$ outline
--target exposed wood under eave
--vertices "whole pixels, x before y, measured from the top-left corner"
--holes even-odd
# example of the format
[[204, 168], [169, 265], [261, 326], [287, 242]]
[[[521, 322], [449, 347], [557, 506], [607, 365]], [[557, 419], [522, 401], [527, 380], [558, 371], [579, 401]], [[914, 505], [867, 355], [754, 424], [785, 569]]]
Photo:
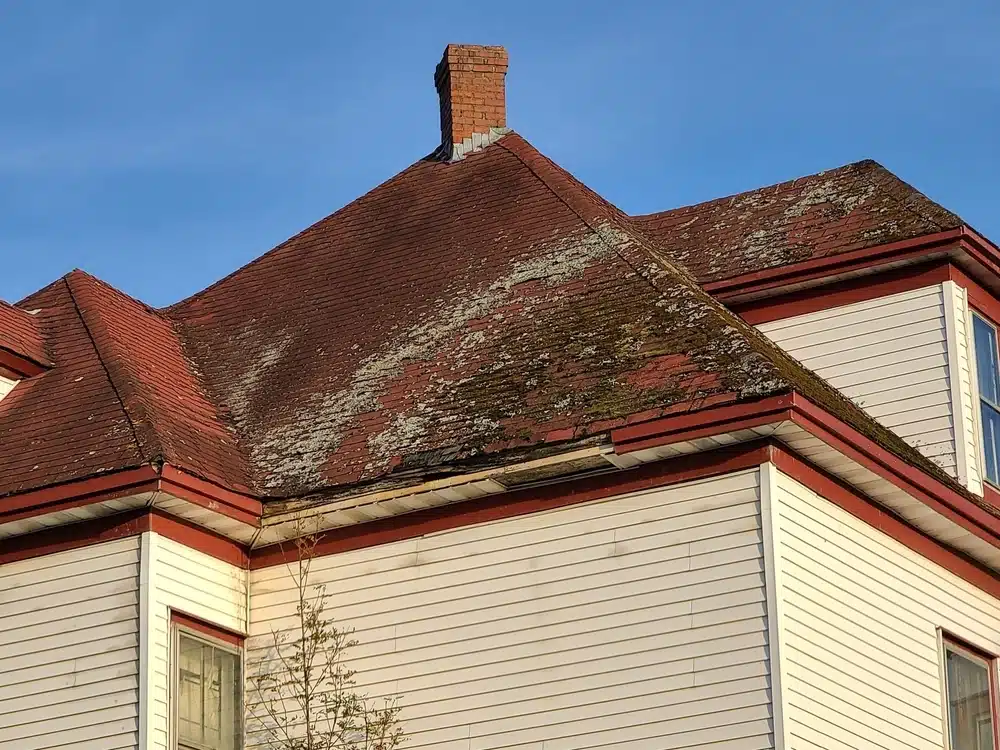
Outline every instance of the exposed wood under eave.
[[553, 487], [571, 493], [575, 482], [599, 479], [612, 491], [635, 475], [628, 470], [647, 464], [667, 466], [671, 458], [709, 453], [713, 450], [770, 438], [923, 532], [1000, 572], [1000, 519], [986, 504], [947, 480], [912, 465], [798, 394], [785, 394], [747, 403], [726, 405], [667, 417], [611, 431], [610, 441], [538, 459], [298, 508], [261, 519], [261, 501], [234, 493], [169, 466], [160, 470], [149, 466], [0, 500], [0, 533], [12, 523], [30, 522], [39, 509], [49, 515], [40, 521], [43, 527], [76, 520], [53, 516], [104, 503], [113, 512], [114, 503], [132, 502], [186, 519], [269, 555], [268, 550], [305, 529], [344, 535], [366, 534], [367, 524], [397, 518], [405, 526], [412, 514], [496, 496], [502, 505], [503, 499]]

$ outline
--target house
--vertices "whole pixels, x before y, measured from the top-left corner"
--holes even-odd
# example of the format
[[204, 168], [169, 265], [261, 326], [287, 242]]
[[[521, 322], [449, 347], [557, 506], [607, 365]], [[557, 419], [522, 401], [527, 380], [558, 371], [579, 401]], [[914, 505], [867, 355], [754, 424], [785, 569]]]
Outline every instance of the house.
[[871, 160], [707, 203], [645, 216], [627, 216], [507, 128], [504, 93], [507, 55], [501, 47], [450, 45], [435, 72], [443, 139], [433, 153], [222, 281], [166, 309], [155, 310], [78, 270], [0, 312], [0, 748], [86, 750], [263, 747], [260, 733], [242, 733], [242, 665], [294, 611], [290, 542], [306, 525], [321, 530], [311, 580], [327, 585], [336, 618], [357, 629], [352, 664], [370, 695], [400, 695], [408, 747], [459, 750], [902, 748], [997, 749], [997, 656], [1000, 652], [1000, 380], [996, 327], [1000, 320], [1000, 249]]

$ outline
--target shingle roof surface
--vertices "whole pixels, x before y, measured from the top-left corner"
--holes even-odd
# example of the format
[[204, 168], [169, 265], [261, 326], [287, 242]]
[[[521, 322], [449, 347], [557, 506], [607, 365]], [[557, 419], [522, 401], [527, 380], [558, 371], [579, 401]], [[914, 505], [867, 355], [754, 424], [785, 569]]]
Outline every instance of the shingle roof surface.
[[28, 307], [40, 309], [36, 317], [56, 366], [44, 373], [21, 382], [0, 404], [0, 494], [4, 495], [123, 468], [137, 466], [143, 463], [131, 425], [113, 388], [74, 302], [66, 279], [61, 279], [31, 296], [26, 302]]
[[397, 467], [459, 459], [502, 448], [569, 438], [607, 429], [639, 411], [652, 416], [679, 405], [751, 398], [798, 387], [822, 398], [839, 398], [706, 295], [671, 260], [661, 257], [622, 214], [514, 134], [456, 164], [424, 160], [215, 286], [171, 309], [170, 316], [181, 323], [189, 352], [245, 442], [258, 491], [280, 496], [297, 495], [332, 485], [374, 480]]
[[536, 173], [558, 171], [514, 134], [459, 163], [424, 160], [219, 284], [172, 309], [169, 315], [182, 323], [188, 350], [245, 440], [261, 491], [290, 496], [334, 484], [361, 482], [433, 453], [461, 458], [490, 448], [569, 437], [591, 425], [692, 398], [723, 397], [735, 390], [756, 396], [785, 387], [690, 285], [668, 278], [666, 296], [651, 285], [624, 252], [631, 238], [608, 220], [611, 212], [597, 200], [585, 198], [582, 217]]
[[144, 464], [166, 461], [237, 489], [246, 488], [247, 481], [233, 435], [209, 401], [183, 352], [170, 322], [160, 314], [81, 271], [74, 271], [21, 303], [25, 308], [38, 309], [37, 323], [48, 344], [55, 366], [42, 374], [23, 380], [0, 404], [0, 496]]
[[960, 226], [961, 219], [932, 201], [874, 161], [868, 160], [787, 182], [699, 204], [634, 218], [636, 224], [704, 283], [789, 264], [911, 238]]
[[[155, 311], [81, 272], [74, 272], [19, 304], [40, 311], [34, 318], [55, 367], [20, 384], [0, 405], [0, 495], [161, 460], [234, 489], [277, 499], [382, 479], [401, 473], [439, 472], [451, 462], [601, 433], [632, 420], [796, 389], [918, 466], [938, 471], [909, 447], [707, 295], [677, 260], [703, 276], [710, 271], [695, 252], [645, 234], [660, 232], [652, 218], [630, 219], [547, 159], [515, 133], [454, 164], [426, 158], [229, 277], [167, 310]], [[832, 178], [815, 177], [790, 203], [779, 197], [754, 200], [764, 222], [776, 213], [762, 205], [802, 205]], [[742, 215], [718, 207], [714, 226]], [[879, 171], [853, 164], [847, 171]], [[872, 192], [864, 203], [880, 203]]]
[[41, 365], [49, 365], [49, 358], [44, 346], [44, 342], [36, 321], [30, 313], [0, 300], [0, 347], [14, 353], [32, 360]]

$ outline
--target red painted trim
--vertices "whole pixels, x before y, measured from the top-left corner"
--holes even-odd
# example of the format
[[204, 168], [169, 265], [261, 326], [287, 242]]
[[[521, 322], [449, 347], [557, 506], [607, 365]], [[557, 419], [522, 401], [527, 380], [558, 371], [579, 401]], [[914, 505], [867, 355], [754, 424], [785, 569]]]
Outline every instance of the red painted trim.
[[163, 465], [160, 488], [164, 491], [198, 505], [240, 521], [256, 528], [260, 527], [263, 508], [260, 500], [229, 490], [208, 481], [195, 477], [169, 465]]
[[861, 249], [776, 267], [704, 284], [704, 289], [722, 301], [757, 294], [793, 284], [803, 283], [834, 275], [855, 272], [880, 265], [912, 261], [931, 252], [943, 254], [956, 249], [959, 241], [963, 236], [963, 228], [959, 228], [868, 248]]
[[123, 538], [138, 535], [149, 530], [149, 514], [144, 508], [139, 510], [84, 522], [49, 529], [1, 541], [3, 551], [0, 551], [0, 565], [56, 553]]
[[984, 500], [994, 506], [1000, 509], [1000, 492], [994, 487], [984, 478], [983, 480]]
[[997, 655], [975, 644], [945, 628], [940, 628], [943, 641], [962, 650], [966, 651], [982, 660], [989, 661], [996, 660]]
[[937, 284], [952, 278], [951, 265], [945, 260], [905, 267], [852, 279], [731, 306], [746, 322], [754, 325], [789, 318], [900, 293]]
[[797, 393], [767, 398], [762, 400], [662, 418], [612, 432], [612, 441], [617, 453], [631, 452], [638, 446], [644, 449], [691, 439], [702, 432], [700, 425], [707, 421], [718, 426], [716, 433], [724, 431], [727, 424], [744, 425], [790, 420], [829, 445], [903, 490], [929, 507], [995, 547], [1000, 548], [1000, 519], [948, 484], [919, 468], [912, 466], [841, 420]]
[[[773, 440], [764, 440], [646, 465], [621, 473], [572, 481], [546, 487], [507, 493], [459, 504], [440, 507], [321, 534], [315, 553], [324, 556], [414, 538], [423, 535], [614, 496], [748, 469], [769, 461], [784, 473], [831, 502], [990, 595], [1000, 598], [1000, 577], [969, 557], [950, 549], [852, 488]], [[251, 551], [250, 568], [255, 569], [291, 562], [296, 558], [292, 545], [271, 545]]]
[[147, 492], [163, 491], [258, 529], [263, 508], [261, 501], [223, 488], [167, 465], [163, 466], [161, 473], [149, 465], [89, 478], [0, 498], [0, 524]]
[[[998, 693], [997, 670], [997, 660], [996, 656], [941, 627], [941, 634], [944, 647], [968, 658], [974, 658], [984, 662], [987, 671], [989, 684], [990, 705], [993, 733], [993, 748], [1000, 748], [1000, 723], [998, 719]], [[947, 700], [947, 690], [945, 696]]]
[[966, 290], [969, 305], [994, 323], [1000, 322], [1000, 304], [995, 295], [966, 274], [960, 269], [953, 266], [950, 270], [950, 279]]
[[0, 347], [0, 367], [7, 369], [26, 379], [45, 372], [47, 368], [31, 359], [3, 347]]
[[242, 648], [245, 640], [245, 636], [175, 610], [171, 610], [170, 617], [171, 623], [188, 629], [238, 648]]
[[150, 530], [187, 547], [198, 551], [239, 568], [247, 568], [249, 564], [249, 555], [246, 547], [237, 542], [211, 530], [167, 514], [154, 508], [149, 514], [149, 522]]
[[6, 522], [117, 498], [157, 490], [157, 471], [149, 465], [76, 481], [0, 498], [0, 522]]
[[1000, 518], [986, 511], [969, 498], [923, 471], [910, 465], [862, 434], [796, 393], [796, 410], [793, 421], [840, 452], [878, 474], [926, 505], [990, 544], [1000, 548]]
[[[620, 473], [607, 474], [542, 487], [525, 489], [429, 509], [321, 533], [316, 549], [317, 555], [327, 555], [394, 542], [469, 525], [494, 521], [613, 496], [752, 468], [767, 460], [769, 448], [765, 441], [757, 441], [642, 466]], [[262, 568], [293, 561], [296, 556], [294, 545], [275, 544], [251, 550], [250, 569]]]
[[249, 563], [248, 551], [240, 544], [209, 530], [170, 516], [160, 511], [143, 508], [92, 520], [52, 528], [1, 541], [0, 564], [33, 558], [153, 531], [178, 543], [240, 568], [247, 568]]
[[982, 265], [996, 276], [1000, 277], [1000, 248], [968, 226], [961, 227], [962, 237], [961, 241], [962, 249], [971, 257]]
[[745, 402], [672, 415], [617, 429], [611, 431], [611, 437], [616, 453], [620, 454], [687, 440], [783, 421], [791, 418], [792, 394], [784, 394], [750, 402]]
[[886, 534], [927, 559], [941, 566], [992, 596], [1000, 598], [1000, 577], [966, 556], [949, 549], [933, 538], [922, 532], [836, 478], [829, 475], [778, 443], [772, 447], [772, 461], [780, 471], [804, 485], [814, 492], [876, 529]]

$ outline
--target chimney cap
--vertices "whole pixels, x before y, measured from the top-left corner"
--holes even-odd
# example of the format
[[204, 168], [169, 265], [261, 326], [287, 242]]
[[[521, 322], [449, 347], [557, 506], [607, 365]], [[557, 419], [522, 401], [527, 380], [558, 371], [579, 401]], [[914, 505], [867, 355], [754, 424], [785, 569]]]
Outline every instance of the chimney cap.
[[506, 133], [505, 78], [508, 67], [508, 52], [501, 46], [448, 44], [435, 71], [435, 84], [439, 95], [442, 139], [441, 150], [447, 159], [456, 160], [493, 142]]

